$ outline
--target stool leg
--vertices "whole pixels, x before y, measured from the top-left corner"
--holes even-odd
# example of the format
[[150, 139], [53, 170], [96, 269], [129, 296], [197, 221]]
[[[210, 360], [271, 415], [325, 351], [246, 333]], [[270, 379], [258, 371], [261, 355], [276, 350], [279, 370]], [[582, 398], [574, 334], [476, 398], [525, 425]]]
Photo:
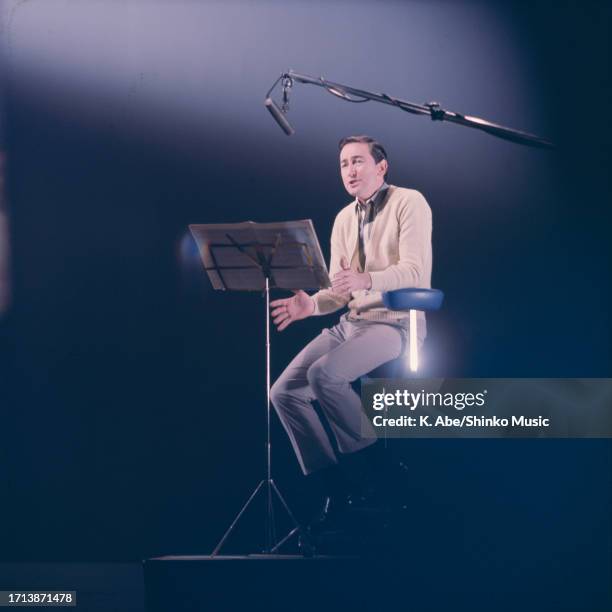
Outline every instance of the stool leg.
[[409, 312], [409, 336], [410, 334], [409, 340], [410, 344], [409, 349], [409, 357], [410, 369], [412, 372], [416, 372], [418, 368], [418, 356], [417, 333], [417, 311], [412, 308]]

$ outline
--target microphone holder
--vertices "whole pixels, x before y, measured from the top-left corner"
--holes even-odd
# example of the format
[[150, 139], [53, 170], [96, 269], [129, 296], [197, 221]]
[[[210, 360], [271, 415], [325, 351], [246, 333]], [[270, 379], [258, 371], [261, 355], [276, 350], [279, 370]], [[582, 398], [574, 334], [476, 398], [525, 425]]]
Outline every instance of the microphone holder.
[[522, 131], [500, 125], [481, 118], [443, 109], [437, 102], [418, 104], [404, 100], [382, 93], [377, 93], [326, 80], [322, 77], [313, 77], [297, 73], [291, 70], [279, 76], [266, 95], [266, 99], [270, 98], [271, 93], [279, 82], [283, 80], [283, 100], [282, 111], [284, 115], [288, 109], [288, 92], [294, 82], [315, 85], [323, 88], [332, 94], [348, 102], [359, 103], [374, 101], [393, 106], [412, 114], [428, 116], [435, 121], [447, 121], [486, 132], [494, 136], [523, 145], [541, 148], [555, 148], [553, 143], [541, 137]]

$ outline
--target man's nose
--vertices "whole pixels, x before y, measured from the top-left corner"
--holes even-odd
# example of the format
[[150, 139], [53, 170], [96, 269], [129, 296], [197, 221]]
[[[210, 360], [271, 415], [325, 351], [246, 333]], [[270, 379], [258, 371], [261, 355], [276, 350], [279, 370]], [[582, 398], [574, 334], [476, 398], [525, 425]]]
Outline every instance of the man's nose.
[[356, 176], [356, 166], [351, 166], [349, 169], [349, 176]]

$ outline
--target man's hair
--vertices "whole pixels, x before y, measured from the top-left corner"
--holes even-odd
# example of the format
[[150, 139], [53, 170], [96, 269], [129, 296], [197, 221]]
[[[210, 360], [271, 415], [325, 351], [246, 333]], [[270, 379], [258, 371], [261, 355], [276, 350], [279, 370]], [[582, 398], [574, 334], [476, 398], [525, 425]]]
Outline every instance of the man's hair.
[[[381, 144], [371, 137], [366, 135], [359, 135], [355, 136], [350, 136], [343, 138], [339, 141], [339, 152], [348, 144], [355, 143], [363, 143], [368, 145], [369, 151], [376, 163], [378, 163], [384, 159], [388, 161], [388, 157], [385, 149]], [[387, 182], [388, 174], [388, 170], [383, 179]]]

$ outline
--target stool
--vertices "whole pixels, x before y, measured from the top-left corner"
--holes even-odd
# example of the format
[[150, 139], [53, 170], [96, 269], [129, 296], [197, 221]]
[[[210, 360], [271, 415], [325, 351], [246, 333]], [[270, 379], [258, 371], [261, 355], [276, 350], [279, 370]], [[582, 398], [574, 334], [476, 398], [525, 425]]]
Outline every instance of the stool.
[[390, 310], [395, 311], [409, 311], [409, 362], [411, 371], [416, 372], [418, 368], [418, 355], [417, 332], [416, 317], [417, 311], [431, 311], [438, 310], [441, 306], [443, 301], [444, 295], [442, 291], [436, 289], [416, 288], [406, 288], [382, 293], [383, 304]]

